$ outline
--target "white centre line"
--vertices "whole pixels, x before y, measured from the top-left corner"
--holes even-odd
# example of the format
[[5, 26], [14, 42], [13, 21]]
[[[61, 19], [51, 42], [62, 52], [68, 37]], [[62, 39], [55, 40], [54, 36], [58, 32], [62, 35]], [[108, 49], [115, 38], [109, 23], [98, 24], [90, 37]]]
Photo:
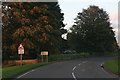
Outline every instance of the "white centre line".
[[73, 72], [75, 70], [76, 66], [73, 68]]
[[87, 63], [87, 61], [83, 61], [83, 63]]
[[[74, 72], [72, 72], [72, 77], [73, 75], [74, 80], [78, 80], [77, 79], [75, 76]], [[74, 71], [75, 70], [77, 66], [74, 66], [72, 71]], [[82, 63], [77, 64], [80, 66], [81, 64]]]
[[72, 75], [75, 80], [77, 80], [73, 72], [72, 71]]

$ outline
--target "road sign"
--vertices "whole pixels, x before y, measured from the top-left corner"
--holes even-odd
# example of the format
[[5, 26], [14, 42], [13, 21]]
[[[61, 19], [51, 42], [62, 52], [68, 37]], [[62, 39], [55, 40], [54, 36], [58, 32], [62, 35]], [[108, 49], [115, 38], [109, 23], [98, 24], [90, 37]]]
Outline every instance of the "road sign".
[[18, 48], [18, 54], [24, 54], [24, 48], [22, 44], [20, 44]]
[[48, 51], [43, 51], [42, 50], [41, 55], [48, 55]]
[[46, 56], [46, 62], [48, 62], [48, 51], [43, 51], [41, 52], [42, 60], [43, 63], [44, 57], [42, 56]]
[[18, 48], [18, 54], [20, 54], [21, 66], [22, 64], [22, 54], [24, 54], [24, 48], [22, 44], [23, 43], [21, 43]]

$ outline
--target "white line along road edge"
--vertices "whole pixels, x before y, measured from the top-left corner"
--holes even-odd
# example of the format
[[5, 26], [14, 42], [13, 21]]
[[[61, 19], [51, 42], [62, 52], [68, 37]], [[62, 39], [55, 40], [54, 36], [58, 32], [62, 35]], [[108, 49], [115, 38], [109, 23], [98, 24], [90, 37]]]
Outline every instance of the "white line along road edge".
[[17, 77], [18, 78], [20, 78], [33, 71], [34, 71], [34, 69], [32, 70], [27, 72]]

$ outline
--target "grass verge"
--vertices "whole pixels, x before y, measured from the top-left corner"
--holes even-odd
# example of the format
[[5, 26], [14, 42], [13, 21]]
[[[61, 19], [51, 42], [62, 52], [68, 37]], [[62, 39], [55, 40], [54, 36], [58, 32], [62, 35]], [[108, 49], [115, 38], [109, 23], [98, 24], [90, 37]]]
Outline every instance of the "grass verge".
[[5, 79], [3, 78], [13, 78], [17, 76], [30, 70], [41, 66], [49, 64], [50, 63], [38, 63], [36, 64], [29, 64], [16, 66], [8, 67], [2, 69], [2, 76], [3, 80]]
[[119, 77], [120, 75], [120, 70], [119, 72], [120, 66], [119, 67], [120, 59], [118, 60], [119, 59], [115, 59], [113, 60], [108, 61], [103, 64], [105, 70], [108, 70], [106, 71], [111, 72], [118, 75]]

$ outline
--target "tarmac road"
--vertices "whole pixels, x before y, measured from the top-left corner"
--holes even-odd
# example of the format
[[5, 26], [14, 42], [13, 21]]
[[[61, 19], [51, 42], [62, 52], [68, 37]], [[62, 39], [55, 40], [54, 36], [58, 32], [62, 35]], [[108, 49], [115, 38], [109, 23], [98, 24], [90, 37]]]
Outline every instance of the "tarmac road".
[[63, 61], [54, 63], [44, 66], [40, 67], [36, 69], [30, 70], [32, 71], [26, 72], [27, 73], [21, 75], [17, 77], [18, 79], [21, 78], [40, 78], [38, 79], [43, 78], [66, 78], [66, 79], [68, 78], [74, 80], [79, 80], [79, 79], [81, 80], [83, 78], [107, 78], [105, 79], [110, 78], [117, 78], [119, 77], [111, 73], [109, 73], [102, 68], [101, 65], [106, 61], [112, 59], [111, 57], [97, 57], [95, 58], [84, 58], [73, 60]]

